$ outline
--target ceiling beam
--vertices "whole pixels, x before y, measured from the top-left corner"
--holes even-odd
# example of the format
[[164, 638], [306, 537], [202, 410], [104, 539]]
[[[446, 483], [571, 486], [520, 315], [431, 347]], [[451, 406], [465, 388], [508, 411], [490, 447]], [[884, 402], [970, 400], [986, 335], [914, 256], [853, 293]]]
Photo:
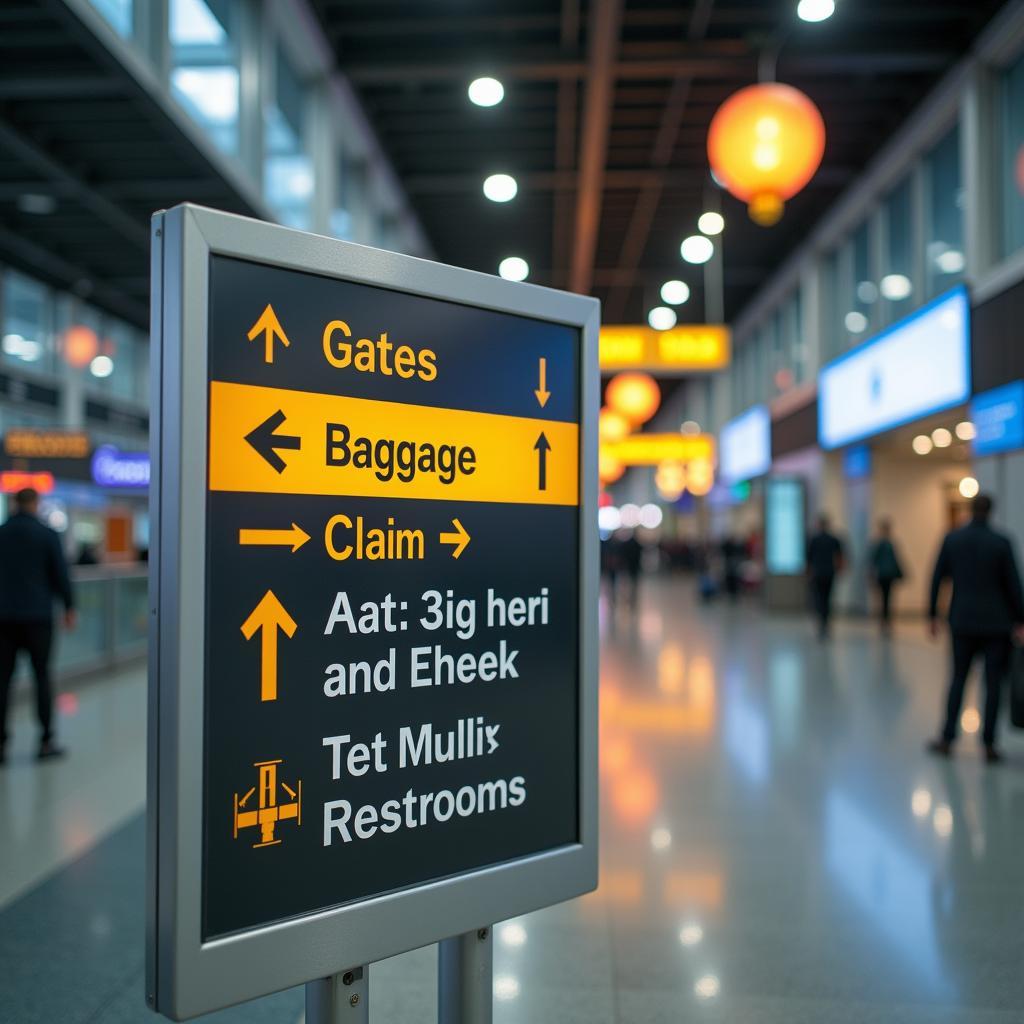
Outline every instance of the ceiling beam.
[[[787, 76], [847, 77], [853, 75], [889, 74], [931, 74], [949, 67], [957, 55], [947, 50], [886, 52], [882, 51], [797, 54], [782, 54], [780, 64]], [[752, 53], [746, 56], [726, 57], [705, 57], [685, 56], [615, 62], [611, 67], [612, 78], [625, 81], [672, 80], [679, 76], [695, 78], [756, 81], [757, 57]], [[362, 86], [382, 86], [451, 81], [463, 82], [474, 76], [477, 69], [452, 61], [421, 63], [404, 61], [383, 63], [353, 63], [343, 67], [344, 73], [356, 84]], [[543, 61], [500, 62], [489, 68], [491, 74], [508, 81], [558, 81], [565, 78], [578, 80], [589, 78], [588, 61], [555, 58]]]
[[[635, 272], [642, 259], [664, 190], [665, 177], [661, 176], [653, 179], [642, 188], [623, 239], [618, 264], [623, 270]], [[651, 155], [651, 166], [657, 169], [666, 169], [671, 162], [685, 114], [692, 82], [690, 76], [676, 75], [668, 99], [663, 109], [655, 143]], [[686, 31], [688, 42], [699, 42], [706, 34], [715, 0], [696, 0]], [[634, 281], [614, 287], [608, 299], [606, 315], [613, 322], [622, 319]]]
[[570, 289], [582, 294], [590, 293], [600, 218], [607, 150], [608, 132], [613, 104], [616, 58], [620, 43], [620, 31], [623, 0], [603, 0], [590, 9], [589, 40], [582, 127], [579, 147], [577, 203], [569, 281]]
[[[662, 181], [666, 190], [688, 192], [699, 195], [703, 189], [707, 165], [703, 161], [691, 169], [679, 168], [655, 169], [648, 167], [606, 169], [604, 175], [604, 191], [641, 189], [656, 181]], [[410, 174], [402, 180], [409, 194], [459, 197], [465, 195], [477, 196], [481, 185], [480, 175], [469, 173]], [[577, 174], [572, 169], [565, 171], [517, 172], [520, 193], [573, 191], [577, 186]], [[849, 183], [856, 175], [856, 167], [834, 165], [821, 168], [807, 187], [840, 187]]]
[[117, 82], [110, 79], [93, 75], [39, 77], [34, 74], [30, 76], [6, 78], [0, 81], [0, 101], [15, 100], [75, 100], [103, 98], [121, 95], [123, 91]]
[[26, 269], [38, 273], [51, 282], [79, 291], [88, 290], [88, 297], [115, 314], [119, 315], [141, 327], [148, 323], [148, 306], [129, 297], [119, 290], [99, 280], [89, 271], [68, 261], [49, 249], [38, 245], [25, 236], [25, 232], [18, 232], [0, 225], [0, 252]]
[[0, 149], [6, 150], [20, 161], [33, 168], [49, 181], [64, 187], [70, 196], [128, 241], [140, 249], [148, 252], [150, 244], [149, 227], [126, 212], [114, 202], [102, 195], [83, 179], [65, 167], [63, 163], [48, 153], [36, 142], [15, 128], [10, 121], [0, 119]]
[[[578, 83], [569, 79], [561, 79], [558, 84], [556, 108], [555, 163], [557, 173], [573, 180], [573, 186], [578, 113]], [[555, 189], [552, 223], [552, 264], [554, 277], [550, 278], [552, 284], [561, 287], [567, 284], [573, 231], [573, 209], [569, 189]], [[563, 52], [575, 52], [579, 42], [580, 0], [562, 0], [560, 23], [560, 44]]]

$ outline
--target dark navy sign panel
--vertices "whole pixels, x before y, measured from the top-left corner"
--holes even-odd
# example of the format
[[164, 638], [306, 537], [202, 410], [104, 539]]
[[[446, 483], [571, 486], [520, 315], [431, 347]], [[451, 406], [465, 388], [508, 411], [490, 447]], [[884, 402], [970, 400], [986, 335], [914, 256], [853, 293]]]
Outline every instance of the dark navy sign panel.
[[[579, 507], [502, 501], [412, 500], [338, 495], [209, 491], [207, 501], [207, 610], [204, 760], [202, 938], [208, 940], [580, 842]], [[560, 325], [222, 257], [210, 261], [209, 380], [553, 421], [579, 422], [580, 331]], [[353, 336], [434, 353], [437, 376], [432, 380], [333, 367], [324, 356], [323, 330], [333, 320], [345, 321]], [[371, 529], [419, 531], [423, 542], [411, 557], [357, 558], [356, 549]], [[263, 699], [268, 652], [253, 614], [268, 591], [285, 615], [274, 629], [274, 699]], [[289, 341], [265, 363], [262, 336], [246, 336], [269, 303]], [[544, 625], [501, 625], [499, 608], [513, 598], [532, 599]], [[308, 539], [295, 551], [285, 544], [240, 543], [240, 531], [290, 530], [293, 523]], [[472, 538], [457, 560], [440, 537], [452, 531], [456, 519]], [[543, 357], [550, 400], [540, 407], [531, 382]], [[376, 617], [375, 629], [351, 631], [342, 620], [346, 603], [358, 623]], [[350, 772], [348, 758], [355, 744], [378, 748]], [[458, 678], [457, 665], [489, 666], [467, 682]], [[292, 449], [282, 447], [280, 479], [287, 482]], [[362, 663], [384, 688], [365, 691]], [[339, 671], [357, 689], [337, 696]], [[476, 621], [468, 627], [461, 602], [472, 602]], [[340, 801], [350, 807], [344, 830], [327, 824], [344, 816]], [[441, 685], [412, 686], [437, 672]], [[433, 763], [424, 764], [427, 734]]]

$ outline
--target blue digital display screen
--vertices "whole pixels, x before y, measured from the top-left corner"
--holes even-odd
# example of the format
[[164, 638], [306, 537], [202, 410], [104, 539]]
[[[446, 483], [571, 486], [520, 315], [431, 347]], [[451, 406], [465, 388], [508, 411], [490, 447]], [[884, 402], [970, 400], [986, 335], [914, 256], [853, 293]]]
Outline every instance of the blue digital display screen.
[[970, 306], [966, 289], [960, 285], [822, 369], [819, 378], [819, 444], [826, 451], [843, 447], [931, 414], [967, 402], [971, 391], [970, 350]]
[[1024, 448], [1024, 381], [1017, 381], [977, 395], [971, 401], [970, 418], [975, 428], [975, 436], [972, 443], [973, 453], [977, 456], [991, 455]]
[[768, 573], [772, 575], [794, 576], [804, 573], [806, 553], [806, 511], [805, 490], [803, 482], [797, 479], [768, 478], [765, 487], [765, 560]]
[[722, 427], [719, 438], [719, 477], [727, 484], [741, 483], [766, 474], [771, 466], [771, 432], [770, 413], [766, 405], [756, 405]]

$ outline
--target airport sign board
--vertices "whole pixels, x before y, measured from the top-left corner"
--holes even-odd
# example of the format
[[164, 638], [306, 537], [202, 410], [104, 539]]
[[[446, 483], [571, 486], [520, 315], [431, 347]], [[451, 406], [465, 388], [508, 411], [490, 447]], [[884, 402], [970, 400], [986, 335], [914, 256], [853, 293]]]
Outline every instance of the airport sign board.
[[151, 486], [153, 531], [150, 738], [148, 1000], [155, 1009], [179, 1020], [358, 966], [581, 894], [596, 886], [596, 536], [597, 302], [184, 205], [154, 218], [154, 432]]
[[983, 393], [976, 394], [971, 401], [969, 417], [975, 429], [972, 445], [973, 454], [977, 457], [1002, 453], [1024, 448], [1024, 381], [1018, 380]]

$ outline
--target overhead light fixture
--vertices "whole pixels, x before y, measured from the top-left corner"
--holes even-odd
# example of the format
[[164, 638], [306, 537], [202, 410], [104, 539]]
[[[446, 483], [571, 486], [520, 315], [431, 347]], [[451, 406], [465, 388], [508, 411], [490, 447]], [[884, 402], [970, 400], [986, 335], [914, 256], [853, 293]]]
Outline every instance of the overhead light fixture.
[[515, 197], [519, 188], [515, 178], [505, 173], [493, 174], [486, 178], [483, 184], [483, 191], [486, 198], [497, 203], [506, 203]]
[[954, 249], [948, 249], [937, 256], [935, 261], [940, 271], [945, 274], [958, 274], [964, 271], [966, 263], [964, 254], [960, 250]]
[[698, 227], [700, 231], [706, 235], [712, 236], [720, 234], [723, 230], [725, 225], [724, 217], [720, 213], [713, 211], [709, 211], [702, 214], [698, 221]]
[[923, 434], [915, 437], [912, 443], [913, 450], [920, 455], [926, 455], [930, 453], [934, 446], [931, 438]]
[[973, 477], [967, 476], [962, 479], [959, 484], [959, 493], [966, 499], [972, 499], [976, 497], [980, 490], [979, 482]]
[[935, 429], [932, 433], [931, 439], [935, 447], [940, 449], [947, 448], [952, 444], [952, 434], [948, 429], [939, 427]]
[[91, 361], [89, 365], [90, 372], [94, 377], [101, 378], [107, 378], [112, 374], [114, 367], [113, 359], [106, 355], [97, 355]]
[[653, 329], [661, 331], [668, 330], [675, 326], [677, 321], [676, 313], [670, 308], [666, 306], [659, 306], [651, 309], [648, 315], [648, 323]]
[[664, 283], [661, 288], [660, 293], [662, 300], [669, 305], [681, 305], [688, 301], [690, 294], [690, 288], [686, 283], [680, 280], [671, 280]]
[[54, 213], [57, 207], [57, 201], [52, 195], [40, 193], [21, 193], [16, 200], [16, 206], [21, 212], [34, 215], [48, 215]]
[[858, 283], [856, 291], [858, 300], [865, 305], [871, 305], [878, 299], [878, 288], [871, 280], [865, 280]]
[[909, 297], [913, 290], [911, 280], [904, 274], [889, 274], [882, 278], [880, 285], [880, 290], [883, 297], [891, 301], [901, 301]]
[[797, 7], [798, 17], [805, 22], [816, 23], [824, 21], [831, 17], [835, 11], [835, 0], [799, 0]]
[[956, 425], [955, 432], [957, 437], [963, 441], [970, 441], [974, 439], [976, 435], [976, 428], [973, 422], [969, 421], [962, 421]]
[[498, 268], [498, 272], [501, 277], [507, 280], [519, 282], [523, 281], [529, 276], [529, 266], [526, 260], [517, 256], [511, 256], [503, 259], [500, 263]]
[[468, 87], [468, 95], [471, 102], [480, 107], [494, 107], [504, 99], [504, 87], [500, 81], [492, 77], [481, 77], [472, 81]]
[[850, 334], [859, 334], [865, 331], [868, 325], [868, 321], [866, 316], [858, 311], [851, 311], [846, 314], [844, 321], [845, 327]]
[[703, 235], [695, 235], [687, 237], [681, 244], [680, 252], [683, 259], [687, 262], [694, 264], [703, 264], [709, 261], [714, 253], [714, 246], [711, 240]]
[[683, 435], [696, 435], [700, 433], [700, 426], [698, 422], [693, 420], [687, 420], [682, 423], [680, 430]]

